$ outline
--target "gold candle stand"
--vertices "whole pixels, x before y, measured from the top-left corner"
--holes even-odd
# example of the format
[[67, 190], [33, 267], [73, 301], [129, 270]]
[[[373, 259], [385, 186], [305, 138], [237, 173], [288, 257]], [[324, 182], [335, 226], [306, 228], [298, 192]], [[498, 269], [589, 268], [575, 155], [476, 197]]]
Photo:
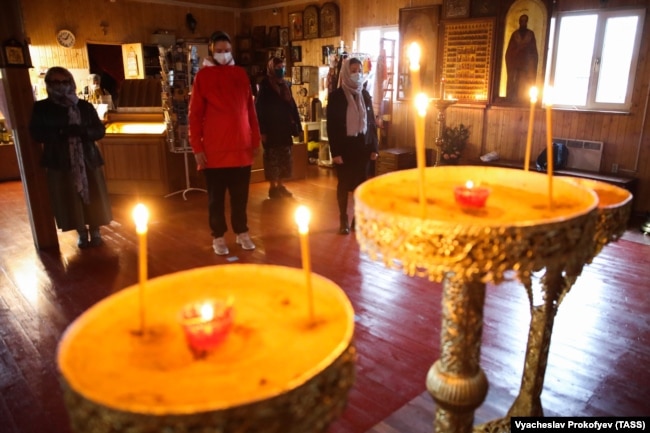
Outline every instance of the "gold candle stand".
[[[339, 286], [313, 273], [314, 321], [309, 318], [303, 270], [279, 266], [244, 264], [233, 264], [193, 269], [153, 279], [147, 282], [149, 304], [147, 330], [141, 337], [131, 331], [139, 329], [137, 287], [133, 286], [112, 295], [93, 306], [72, 323], [63, 336], [59, 345], [57, 359], [72, 429], [76, 433], [145, 433], [171, 431], [218, 433], [262, 432], [281, 433], [326, 432], [330, 423], [343, 412], [355, 375], [354, 314], [350, 301]], [[227, 298], [232, 295], [234, 299], [234, 324], [226, 340], [202, 358], [196, 359], [187, 345], [179, 319], [183, 306], [210, 298]]]
[[[509, 410], [504, 422], [508, 422], [511, 416], [544, 416], [541, 398], [555, 315], [562, 301], [575, 282], [577, 275], [563, 276], [561, 267], [549, 267], [541, 281], [544, 299], [540, 305], [533, 305], [533, 289], [531, 280], [524, 281], [529, 300], [531, 317], [523, 375], [519, 393]], [[632, 206], [632, 196], [629, 191], [603, 182], [574, 178], [570, 180], [595, 192], [599, 200], [597, 212], [597, 220], [592, 254], [586, 259], [589, 264], [608, 242], [617, 241], [626, 229]], [[485, 425], [485, 431], [490, 430], [489, 425]]]
[[[361, 185], [355, 192], [356, 204], [357, 237], [362, 249], [374, 259], [381, 260], [387, 267], [399, 269], [411, 276], [420, 276], [443, 283], [443, 312], [440, 342], [441, 355], [428, 372], [427, 388], [437, 404], [434, 426], [436, 432], [469, 432], [473, 431], [474, 411], [485, 399], [489, 383], [479, 364], [486, 282], [500, 284], [513, 269], [521, 281], [530, 281], [531, 273], [546, 269], [574, 280], [594, 253], [598, 198], [590, 189], [565, 179], [556, 178], [553, 210], [548, 207], [547, 175], [517, 170], [489, 167], [458, 166], [428, 168], [426, 179], [426, 215], [422, 217], [417, 195], [417, 170], [405, 170], [374, 178]], [[486, 207], [478, 210], [462, 210], [454, 201], [453, 188], [470, 179], [492, 189]], [[508, 416], [476, 429], [487, 429], [506, 422]], [[537, 370], [530, 373], [538, 385], [543, 382], [543, 375]], [[541, 350], [536, 346], [528, 349], [535, 351]], [[552, 328], [545, 326], [549, 335]]]

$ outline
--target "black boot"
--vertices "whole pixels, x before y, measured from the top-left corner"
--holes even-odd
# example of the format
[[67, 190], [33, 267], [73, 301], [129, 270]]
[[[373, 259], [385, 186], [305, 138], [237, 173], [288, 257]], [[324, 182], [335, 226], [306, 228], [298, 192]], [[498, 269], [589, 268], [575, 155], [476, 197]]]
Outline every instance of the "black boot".
[[346, 235], [350, 234], [350, 228], [348, 223], [348, 219], [347, 215], [340, 217], [340, 223], [339, 234]]
[[77, 231], [79, 236], [77, 244], [80, 249], [84, 249], [90, 246], [89, 240], [88, 237], [88, 230], [86, 229], [78, 229]]
[[269, 188], [269, 190], [268, 195], [269, 199], [274, 199], [281, 198], [282, 196], [281, 192], [277, 187], [273, 186]]
[[94, 247], [103, 245], [103, 240], [100, 233], [99, 227], [91, 227], [90, 232], [90, 240], [89, 244]]

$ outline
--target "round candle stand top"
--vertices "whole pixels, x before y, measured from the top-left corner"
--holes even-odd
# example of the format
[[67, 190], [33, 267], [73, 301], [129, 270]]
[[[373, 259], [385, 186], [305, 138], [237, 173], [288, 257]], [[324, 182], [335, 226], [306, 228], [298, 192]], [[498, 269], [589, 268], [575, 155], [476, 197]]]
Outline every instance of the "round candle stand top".
[[625, 231], [631, 214], [633, 197], [631, 193], [627, 190], [611, 184], [599, 181], [581, 178], [569, 177], [565, 178], [578, 184], [595, 192], [599, 199], [598, 208], [598, 219], [595, 237], [595, 247], [592, 256], [592, 258], [599, 254], [604, 246], [609, 243], [618, 240]]
[[[304, 272], [299, 269], [266, 265], [231, 264], [189, 270], [153, 279], [146, 283], [144, 295], [146, 324], [144, 333], [140, 333], [138, 285], [129, 287], [101, 301], [85, 312], [68, 327], [59, 344], [57, 359], [73, 432], [96, 433], [186, 431], [233, 433], [256, 431], [284, 433], [289, 432], [325, 432], [332, 420], [339, 416], [347, 401], [347, 395], [354, 381], [355, 350], [352, 340], [354, 327], [352, 306], [343, 291], [330, 280], [312, 273], [313, 317], [311, 321]], [[196, 358], [188, 346], [179, 321], [179, 314], [184, 306], [210, 299], [226, 299], [232, 295], [235, 314], [233, 326], [225, 341], [201, 358]]]
[[[558, 269], [570, 276], [577, 276], [593, 255], [597, 218], [598, 197], [592, 190], [567, 179], [553, 177], [553, 201], [548, 198], [548, 175], [505, 168], [470, 166], [428, 167], [425, 172], [426, 206], [420, 206], [418, 169], [389, 173], [366, 181], [355, 191], [357, 236], [361, 249], [390, 268], [400, 269], [408, 275], [419, 276], [443, 283], [443, 311], [439, 360], [434, 363], [427, 376], [427, 388], [437, 405], [434, 423], [435, 432], [469, 432], [473, 430], [473, 413], [487, 395], [488, 382], [479, 364], [486, 282], [500, 284], [513, 270], [526, 287], [530, 282], [532, 273], [545, 269]], [[482, 209], [469, 209], [459, 206], [454, 199], [454, 187], [465, 184], [469, 180], [490, 189], [490, 198]], [[491, 430], [491, 425], [477, 429]]]

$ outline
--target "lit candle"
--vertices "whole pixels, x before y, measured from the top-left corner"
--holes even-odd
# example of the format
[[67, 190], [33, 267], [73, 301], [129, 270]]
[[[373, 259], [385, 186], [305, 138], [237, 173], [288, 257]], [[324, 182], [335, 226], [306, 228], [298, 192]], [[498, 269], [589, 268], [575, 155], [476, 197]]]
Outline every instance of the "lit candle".
[[295, 216], [295, 220], [298, 226], [300, 236], [302, 264], [305, 274], [307, 290], [310, 322], [314, 322], [314, 313], [312, 288], [311, 271], [310, 256], [308, 236], [309, 229], [310, 213], [309, 209], [305, 205], [301, 205], [296, 209]]
[[412, 95], [416, 95], [420, 93], [420, 64], [421, 50], [419, 45], [415, 41], [409, 45], [408, 51], [408, 55], [411, 75], [410, 75], [412, 82]]
[[553, 90], [552, 87], [547, 87], [544, 92], [544, 99], [546, 110], [546, 117], [547, 155], [547, 168], [548, 184], [549, 206], [552, 210], [553, 206], [553, 150], [552, 117], [552, 94]]
[[531, 153], [531, 149], [533, 130], [535, 107], [537, 100], [538, 92], [537, 88], [535, 86], [531, 87], [529, 92], [531, 105], [530, 106], [530, 110], [529, 123], [527, 137], [525, 153], [525, 171], [529, 171], [529, 166]]
[[488, 188], [479, 186], [475, 186], [471, 180], [468, 180], [464, 186], [457, 186], [454, 190], [454, 194], [456, 202], [463, 207], [472, 208], [483, 208], [490, 193]]
[[440, 83], [440, 92], [439, 99], [443, 99], [445, 98], [444, 94], [445, 90], [445, 79], [446, 78], [442, 77]]
[[234, 314], [233, 302], [233, 298], [229, 297], [227, 301], [215, 300], [211, 300], [200, 303], [192, 303], [184, 307], [181, 313], [181, 324], [183, 328], [188, 345], [194, 354], [198, 357], [204, 356], [207, 352], [222, 343], [228, 335], [232, 327]]
[[415, 106], [417, 111], [417, 115], [415, 121], [416, 158], [419, 175], [419, 197], [423, 219], [426, 214], [425, 183], [425, 168], [426, 164], [425, 149], [425, 121], [427, 112], [427, 108], [429, 101], [427, 95], [423, 93], [418, 93], [415, 98]]
[[147, 280], [147, 226], [149, 215], [148, 210], [144, 204], [138, 203], [133, 210], [133, 216], [135, 223], [139, 241], [138, 265], [139, 269], [139, 287], [140, 309], [140, 335], [144, 334], [145, 326], [144, 292], [146, 280]]

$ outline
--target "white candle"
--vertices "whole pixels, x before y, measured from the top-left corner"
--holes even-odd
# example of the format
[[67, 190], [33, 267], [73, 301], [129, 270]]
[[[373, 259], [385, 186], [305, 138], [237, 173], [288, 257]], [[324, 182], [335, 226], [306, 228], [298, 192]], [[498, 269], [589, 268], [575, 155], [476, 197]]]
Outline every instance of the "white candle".
[[548, 184], [549, 206], [552, 210], [553, 207], [553, 145], [552, 141], [553, 136], [552, 131], [552, 94], [553, 90], [552, 87], [547, 87], [544, 92], [544, 100], [546, 108], [546, 127], [547, 149], [547, 166]]
[[422, 216], [424, 218], [426, 214], [425, 181], [425, 168], [426, 164], [425, 149], [425, 122], [429, 100], [426, 94], [422, 93], [418, 93], [415, 98], [415, 105], [417, 112], [415, 123], [416, 155], [417, 164], [419, 175], [419, 198], [421, 206]]
[[419, 45], [415, 41], [409, 45], [408, 54], [410, 70], [411, 74], [410, 74], [412, 85], [412, 95], [419, 95], [421, 86], [420, 83], [420, 64], [421, 50]]
[[528, 171], [529, 169], [533, 130], [535, 110], [535, 106], [537, 101], [538, 92], [537, 88], [535, 86], [531, 87], [529, 92], [530, 98], [530, 110], [529, 123], [527, 137], [525, 153], [525, 171]]
[[301, 250], [301, 254], [303, 269], [305, 273], [307, 291], [309, 310], [309, 314], [310, 322], [313, 323], [314, 319], [314, 312], [312, 286], [310, 256], [308, 234], [309, 230], [310, 212], [306, 206], [301, 205], [296, 209], [295, 216], [295, 220], [298, 226], [300, 236]]
[[145, 324], [144, 291], [147, 278], [147, 227], [149, 215], [148, 210], [144, 204], [140, 203], [135, 206], [133, 212], [133, 216], [135, 223], [139, 241], [139, 251], [138, 255], [139, 271], [139, 286], [140, 308], [140, 331], [141, 335], [144, 334]]

